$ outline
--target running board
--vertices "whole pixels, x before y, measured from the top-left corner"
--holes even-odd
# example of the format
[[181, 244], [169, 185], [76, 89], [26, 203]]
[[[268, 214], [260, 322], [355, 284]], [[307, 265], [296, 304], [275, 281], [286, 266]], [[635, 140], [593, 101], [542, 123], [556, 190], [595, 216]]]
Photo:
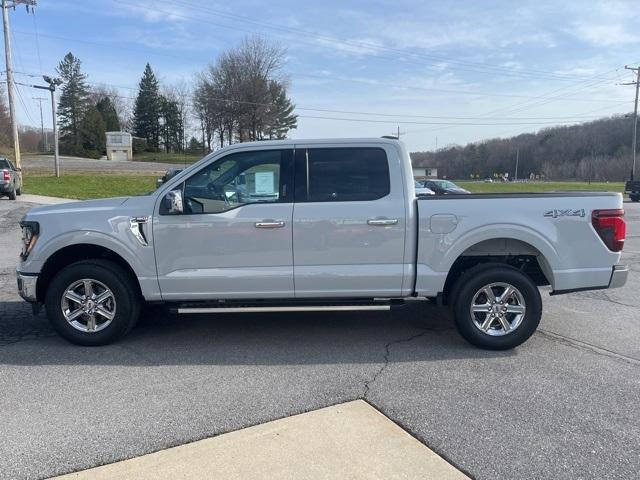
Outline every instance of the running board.
[[300, 312], [323, 311], [327, 312], [348, 311], [387, 311], [391, 310], [391, 305], [386, 304], [384, 305], [326, 305], [282, 306], [256, 306], [234, 307], [180, 307], [175, 310], [179, 314], [196, 314], [219, 313], [254, 313], [277, 312]]

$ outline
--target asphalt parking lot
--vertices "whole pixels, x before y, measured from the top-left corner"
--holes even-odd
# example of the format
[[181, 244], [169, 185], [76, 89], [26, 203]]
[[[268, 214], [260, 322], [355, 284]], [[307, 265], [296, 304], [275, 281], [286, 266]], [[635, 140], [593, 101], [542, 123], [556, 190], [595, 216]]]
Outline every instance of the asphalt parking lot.
[[30, 307], [18, 299], [13, 271], [19, 246], [18, 220], [31, 205], [0, 199], [0, 478], [40, 478], [82, 469], [357, 398], [365, 399], [459, 468], [478, 479], [550, 478], [637, 478], [640, 465], [640, 205], [627, 203], [628, 236], [623, 261], [633, 268], [625, 288], [550, 297], [544, 293], [545, 311], [541, 328], [526, 344], [510, 352], [486, 352], [471, 347], [457, 335], [445, 311], [422, 304], [391, 313], [299, 315], [228, 315], [181, 317], [147, 315], [129, 336], [115, 345], [95, 349], [72, 346], [53, 334], [43, 315], [32, 317]]

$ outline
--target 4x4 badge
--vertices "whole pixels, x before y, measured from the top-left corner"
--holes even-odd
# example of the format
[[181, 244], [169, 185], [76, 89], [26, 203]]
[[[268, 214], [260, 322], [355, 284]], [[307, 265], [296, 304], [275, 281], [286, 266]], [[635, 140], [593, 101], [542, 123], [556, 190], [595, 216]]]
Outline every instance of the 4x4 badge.
[[555, 209], [553, 210], [549, 210], [544, 213], [544, 217], [550, 217], [554, 218], [563, 217], [585, 217], [585, 209]]

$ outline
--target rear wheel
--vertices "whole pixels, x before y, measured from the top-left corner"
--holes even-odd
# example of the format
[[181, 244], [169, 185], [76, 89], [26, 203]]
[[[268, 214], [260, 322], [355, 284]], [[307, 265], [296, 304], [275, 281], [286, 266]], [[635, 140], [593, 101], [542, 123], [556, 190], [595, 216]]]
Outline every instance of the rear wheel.
[[48, 287], [45, 302], [47, 315], [54, 328], [63, 337], [74, 344], [91, 346], [111, 343], [130, 331], [136, 323], [140, 308], [137, 290], [131, 278], [124, 270], [114, 263], [102, 260], [87, 260], [72, 264], [60, 271], [53, 279]]
[[16, 195], [18, 196], [22, 195], [22, 191], [21, 188], [23, 187], [20, 187], [16, 189]]
[[10, 200], [16, 200], [16, 192], [15, 183], [12, 188], [13, 189], [9, 191], [8, 196]]
[[493, 264], [480, 266], [471, 269], [461, 276], [454, 289], [453, 308], [456, 325], [461, 335], [472, 344], [481, 348], [496, 350], [511, 349], [525, 342], [535, 331], [540, 321], [542, 310], [542, 304], [538, 288], [529, 277], [513, 267]]

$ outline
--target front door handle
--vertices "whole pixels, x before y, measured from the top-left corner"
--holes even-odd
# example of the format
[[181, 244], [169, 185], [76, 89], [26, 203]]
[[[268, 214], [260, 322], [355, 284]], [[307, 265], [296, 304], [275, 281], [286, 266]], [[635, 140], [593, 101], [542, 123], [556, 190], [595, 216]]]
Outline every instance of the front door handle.
[[367, 220], [367, 224], [373, 226], [386, 226], [395, 225], [398, 223], [398, 219], [397, 219], [375, 218], [377, 219], [371, 219]]
[[266, 229], [281, 228], [285, 226], [285, 222], [283, 221], [273, 221], [269, 220], [269, 221], [256, 222], [255, 225], [256, 228], [264, 228]]

